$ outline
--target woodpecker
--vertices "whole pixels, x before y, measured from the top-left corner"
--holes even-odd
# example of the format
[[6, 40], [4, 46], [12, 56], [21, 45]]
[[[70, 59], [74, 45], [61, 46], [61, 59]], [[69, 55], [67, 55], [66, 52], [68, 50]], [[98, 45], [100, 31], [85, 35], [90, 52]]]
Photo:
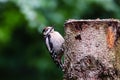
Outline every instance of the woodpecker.
[[50, 55], [52, 58], [54, 62], [57, 66], [63, 70], [63, 67], [62, 58], [64, 50], [63, 50], [62, 46], [64, 42], [64, 38], [61, 36], [59, 32], [55, 31], [54, 32], [54, 28], [50, 26], [46, 27], [45, 27], [42, 32], [44, 37], [45, 42], [50, 54]]

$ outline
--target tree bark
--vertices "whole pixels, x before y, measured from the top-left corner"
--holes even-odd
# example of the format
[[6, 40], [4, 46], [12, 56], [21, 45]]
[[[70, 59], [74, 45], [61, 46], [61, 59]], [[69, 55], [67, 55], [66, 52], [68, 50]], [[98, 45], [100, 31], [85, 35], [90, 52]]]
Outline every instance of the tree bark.
[[120, 67], [120, 21], [115, 19], [98, 19], [94, 20], [68, 20], [65, 24], [65, 37], [64, 50], [65, 48], [64, 57], [64, 80], [120, 80], [120, 73], [119, 75]]

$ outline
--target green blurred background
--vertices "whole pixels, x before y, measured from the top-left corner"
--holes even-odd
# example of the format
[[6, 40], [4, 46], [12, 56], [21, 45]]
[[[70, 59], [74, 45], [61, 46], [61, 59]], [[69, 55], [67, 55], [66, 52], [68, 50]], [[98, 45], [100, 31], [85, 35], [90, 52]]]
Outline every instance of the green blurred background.
[[56, 66], [53, 62], [47, 50], [41, 33], [43, 28], [46, 26], [50, 25], [52, 26], [63, 35], [64, 35], [64, 22], [69, 19], [83, 19], [110, 18], [114, 18], [119, 19], [120, 17], [120, 0], [0, 0], [0, 80], [62, 80], [63, 73]]

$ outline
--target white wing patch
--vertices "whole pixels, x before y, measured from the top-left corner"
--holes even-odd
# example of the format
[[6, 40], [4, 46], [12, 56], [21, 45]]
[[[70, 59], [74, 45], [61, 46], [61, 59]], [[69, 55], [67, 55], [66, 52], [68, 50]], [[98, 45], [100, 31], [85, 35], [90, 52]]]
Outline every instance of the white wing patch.
[[52, 52], [50, 48], [48, 37], [46, 39], [46, 44], [49, 51]]

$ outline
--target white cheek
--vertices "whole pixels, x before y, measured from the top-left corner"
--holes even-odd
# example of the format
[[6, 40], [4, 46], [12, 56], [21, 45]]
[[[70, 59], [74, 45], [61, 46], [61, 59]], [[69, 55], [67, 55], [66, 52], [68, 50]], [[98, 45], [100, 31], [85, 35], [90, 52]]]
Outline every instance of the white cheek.
[[43, 34], [44, 35], [46, 35], [45, 31]]
[[46, 33], [42, 33], [45, 35], [47, 35], [47, 32], [44, 32]]
[[48, 30], [44, 33], [46, 35], [50, 33], [50, 29]]

